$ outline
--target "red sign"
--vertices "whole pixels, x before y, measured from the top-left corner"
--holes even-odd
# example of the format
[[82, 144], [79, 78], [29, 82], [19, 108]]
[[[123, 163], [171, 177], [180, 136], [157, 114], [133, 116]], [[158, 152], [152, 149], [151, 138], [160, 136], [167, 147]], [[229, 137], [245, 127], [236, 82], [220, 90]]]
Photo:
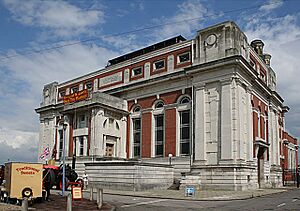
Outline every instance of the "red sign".
[[83, 90], [75, 93], [73, 93], [69, 95], [64, 96], [63, 100], [64, 104], [72, 103], [75, 102], [84, 100], [88, 98], [88, 90], [86, 89]]
[[40, 170], [37, 169], [29, 166], [25, 166], [21, 168], [18, 168], [15, 170], [21, 173], [21, 175], [33, 175], [39, 172]]

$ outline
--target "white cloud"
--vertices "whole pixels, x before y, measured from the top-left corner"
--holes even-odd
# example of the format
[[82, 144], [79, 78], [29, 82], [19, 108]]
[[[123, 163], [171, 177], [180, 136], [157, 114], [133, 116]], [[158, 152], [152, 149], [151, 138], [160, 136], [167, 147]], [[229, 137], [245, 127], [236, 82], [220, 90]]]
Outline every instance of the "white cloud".
[[262, 39], [265, 44], [264, 52], [272, 54], [271, 65], [277, 75], [277, 90], [284, 99], [286, 104], [291, 108], [289, 113], [286, 116], [286, 127], [289, 132], [296, 137], [300, 137], [300, 124], [299, 120], [300, 114], [300, 95], [298, 94], [300, 89], [300, 84], [298, 80], [300, 61], [300, 26], [297, 24], [299, 17], [298, 15], [289, 14], [282, 17], [275, 17], [265, 14], [259, 13], [261, 14], [254, 14], [250, 17], [245, 18], [247, 24], [245, 32], [250, 41], [254, 39]]
[[[1, 95], [0, 98], [1, 102], [0, 107], [0, 124], [7, 129], [0, 130], [0, 141], [1, 149], [7, 145], [9, 150], [15, 149], [17, 150], [13, 153], [16, 157], [18, 150], [27, 152], [34, 146], [37, 148], [38, 133], [37, 133], [39, 125], [38, 118], [38, 114], [33, 110], [38, 107], [41, 101], [43, 85], [55, 81], [60, 82], [83, 75], [96, 70], [100, 69], [105, 66], [108, 59], [115, 57], [118, 53], [106, 49], [95, 45], [87, 45], [79, 44], [52, 51], [24, 56], [19, 56], [6, 61], [2, 60], [0, 63], [0, 91]], [[12, 155], [0, 152], [0, 160]], [[24, 155], [24, 159], [30, 158], [26, 155]], [[17, 158], [22, 158], [20, 153]]]
[[0, 164], [2, 164], [8, 161], [37, 161], [38, 153], [38, 133], [34, 132], [26, 132], [18, 130], [13, 130], [6, 128], [0, 128]]
[[265, 12], [269, 12], [282, 6], [283, 5], [283, 1], [281, 0], [269, 0], [268, 3], [265, 4], [259, 8], [259, 10]]
[[[161, 27], [154, 31], [153, 36], [159, 40], [161, 40], [181, 34], [188, 36], [193, 34], [193, 30], [198, 29], [203, 27], [203, 23], [204, 17], [213, 14], [198, 0], [188, 0], [183, 2], [177, 6], [178, 10], [174, 16], [170, 17], [162, 17], [158, 19], [154, 20], [157, 24], [163, 24], [174, 23], [172, 24], [166, 25], [161, 28]], [[194, 18], [196, 20], [190, 20]], [[189, 21], [183, 21], [187, 19]], [[174, 24], [175, 21], [178, 24]]]
[[[104, 23], [104, 12], [97, 8], [97, 9], [84, 10], [71, 4], [67, 2], [61, 1], [54, 1], [32, 0], [22, 1], [24, 0], [4, 0], [4, 4], [6, 7], [12, 14], [13, 19], [25, 25], [29, 26], [40, 27], [51, 31], [56, 36], [64, 37], [68, 37], [77, 35], [82, 33], [86, 34], [90, 32], [89, 29], [94, 26], [100, 27], [98, 26]], [[48, 34], [50, 31], [47, 31]]]

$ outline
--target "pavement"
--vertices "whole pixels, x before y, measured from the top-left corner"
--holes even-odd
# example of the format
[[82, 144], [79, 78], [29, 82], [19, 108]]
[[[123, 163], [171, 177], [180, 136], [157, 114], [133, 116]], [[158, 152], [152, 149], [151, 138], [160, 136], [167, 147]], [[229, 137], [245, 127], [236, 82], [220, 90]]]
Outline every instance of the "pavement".
[[121, 195], [138, 197], [161, 198], [165, 199], [186, 200], [209, 201], [217, 201], [236, 200], [240, 200], [263, 196], [266, 195], [279, 193], [284, 192], [292, 188], [283, 188], [261, 189], [242, 191], [215, 190], [195, 190], [195, 194], [192, 196], [186, 196], [185, 190], [160, 190], [138, 191], [128, 191], [106, 190], [104, 188], [103, 192], [104, 194]]
[[[220, 201], [237, 200], [241, 200], [273, 194], [284, 192], [294, 187], [283, 187], [285, 188], [267, 189], [261, 189], [242, 191], [215, 190], [195, 190], [195, 194], [192, 196], [186, 196], [185, 190], [159, 190], [137, 191], [130, 191], [110, 190], [104, 189], [103, 192], [104, 194], [120, 195], [137, 197], [160, 198], [166, 199], [185, 200], [210, 201]], [[52, 193], [50, 202], [38, 203], [34, 204], [29, 210], [66, 210], [66, 198], [59, 196], [57, 191], [52, 190], [51, 193]], [[89, 201], [88, 199], [84, 199], [80, 201], [73, 201], [73, 210], [98, 210], [97, 205], [95, 201]], [[104, 201], [102, 208], [99, 210], [106, 211], [111, 211], [115, 210], [115, 206]], [[0, 202], [0, 210], [20, 210], [20, 207], [12, 206], [1, 207], [5, 204], [1, 203]], [[84, 190], [85, 197], [89, 195], [89, 190]]]

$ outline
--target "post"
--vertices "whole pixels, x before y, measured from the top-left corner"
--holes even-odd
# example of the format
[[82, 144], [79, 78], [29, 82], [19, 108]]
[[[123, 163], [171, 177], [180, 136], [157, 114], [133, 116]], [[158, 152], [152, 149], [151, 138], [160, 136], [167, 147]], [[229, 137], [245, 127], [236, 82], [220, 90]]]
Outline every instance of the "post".
[[22, 201], [22, 205], [21, 210], [24, 211], [28, 211], [28, 198], [26, 197], [24, 197]]
[[63, 132], [64, 130], [63, 137], [63, 169], [62, 184], [62, 196], [66, 195], [65, 194], [65, 145], [66, 139], [65, 141], [66, 133], [66, 128], [67, 126], [64, 122], [63, 127]]
[[97, 188], [97, 199], [98, 209], [101, 209], [103, 202], [103, 189]]
[[67, 199], [67, 211], [72, 211], [72, 194], [70, 194], [72, 193], [68, 194]]
[[93, 201], [93, 187], [90, 187], [90, 196], [89, 200], [92, 201]]

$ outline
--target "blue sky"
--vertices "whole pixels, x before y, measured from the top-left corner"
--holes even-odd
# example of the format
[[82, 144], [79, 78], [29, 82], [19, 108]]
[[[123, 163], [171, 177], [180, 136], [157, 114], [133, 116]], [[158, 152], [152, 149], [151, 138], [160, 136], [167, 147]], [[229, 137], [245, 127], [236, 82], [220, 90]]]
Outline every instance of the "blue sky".
[[[291, 109], [286, 118], [286, 125], [289, 132], [296, 137], [300, 139], [300, 98], [299, 91], [300, 87], [298, 70], [300, 63], [300, 1], [294, 0], [152, 0], [98, 0], [92, 1], [76, 0], [72, 1], [32, 0], [0, 0], [0, 127], [0, 163], [10, 160], [36, 161], [37, 155], [37, 150], [39, 123], [38, 116], [34, 111], [39, 105], [44, 84], [54, 81], [62, 82], [104, 67], [108, 60], [119, 55], [180, 34], [189, 39], [193, 38], [199, 29], [228, 20], [234, 20], [246, 34], [249, 42], [257, 37], [265, 41], [265, 51], [272, 55], [271, 65], [277, 74], [278, 86], [278, 91]], [[68, 46], [46, 51], [42, 50], [63, 45]], [[132, 31], [152, 27], [148, 30]], [[90, 40], [88, 43], [78, 41]]]

